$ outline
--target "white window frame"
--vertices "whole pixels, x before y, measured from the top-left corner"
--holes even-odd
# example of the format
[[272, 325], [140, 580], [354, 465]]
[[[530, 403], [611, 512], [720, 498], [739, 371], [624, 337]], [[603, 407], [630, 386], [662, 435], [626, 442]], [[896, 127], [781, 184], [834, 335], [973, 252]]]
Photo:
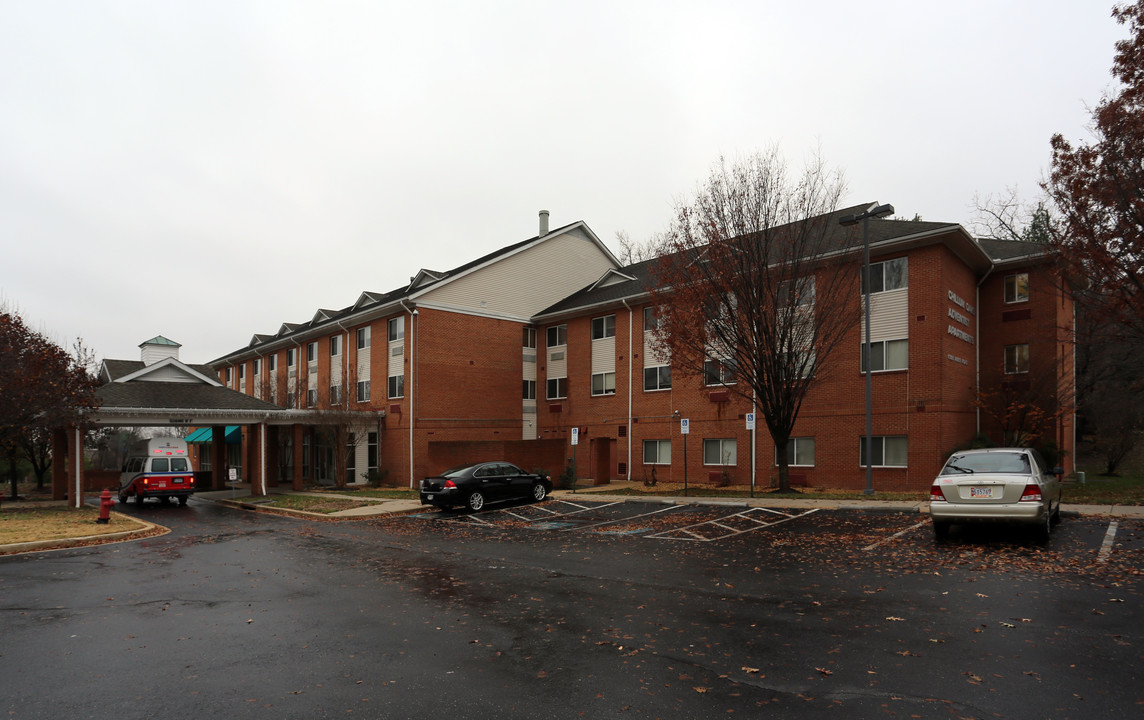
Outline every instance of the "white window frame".
[[[390, 399], [404, 398], [404, 380], [405, 376], [402, 374], [396, 375], [388, 376], [387, 381], [387, 391], [389, 400]], [[396, 385], [396, 394], [395, 394], [395, 383]]]
[[307, 344], [306, 348], [307, 352], [307, 359], [308, 363], [314, 363], [317, 361], [318, 349], [318, 341], [314, 341]]
[[330, 355], [332, 357], [339, 356], [341, 351], [341, 335], [333, 335], [329, 337]]
[[357, 402], [362, 403], [370, 402], [370, 381], [367, 380], [357, 382], [356, 389], [356, 394]]
[[[593, 373], [591, 377], [591, 392], [592, 396], [607, 396], [616, 394], [615, 382], [616, 380], [616, 374], [613, 370], [608, 372]], [[599, 384], [596, 380], [599, 379]]]
[[315, 407], [317, 404], [317, 399], [318, 392], [316, 388], [312, 389], [308, 389], [306, 395], [307, 407]]
[[[713, 358], [704, 362], [704, 382], [707, 387], [718, 387], [736, 384], [736, 376], [737, 365], [734, 358]], [[713, 377], [717, 378], [712, 382]]]
[[1029, 301], [1029, 274], [1025, 272], [1023, 273], [1017, 273], [1005, 276], [1004, 281], [1004, 304], [1010, 304], [1024, 303]]
[[[787, 448], [788, 466], [793, 467], [815, 467], [815, 437], [811, 436], [804, 437], [793, 437], [788, 439]], [[777, 447], [776, 449], [775, 465], [778, 466]], [[810, 462], [805, 462], [808, 458]], [[805, 457], [809, 454], [809, 458]]]
[[[643, 440], [643, 465], [671, 465], [671, 439]], [[649, 460], [649, 449], [653, 449], [654, 458]]]
[[290, 368], [296, 367], [297, 359], [297, 348], [288, 348], [286, 352], [287, 352], [287, 366]]
[[659, 329], [659, 319], [656, 306], [647, 306], [643, 308], [643, 328], [645, 332], [654, 331]]
[[[898, 339], [875, 341], [871, 344], [870, 352], [872, 365], [876, 365], [875, 358], [875, 354], [878, 348], [881, 348], [881, 361], [882, 367], [873, 370], [874, 373], [899, 371], [909, 369], [909, 342], [907, 337]], [[899, 348], [905, 343], [905, 364], [900, 367], [886, 367], [886, 363], [887, 347], [892, 344]], [[860, 345], [860, 356], [859, 360], [860, 368], [860, 372], [865, 373], [865, 353]]]
[[[561, 377], [559, 378], [547, 378], [546, 383], [546, 399], [550, 400], [567, 399], [567, 377]], [[556, 383], [555, 390], [557, 394], [553, 395], [553, 383]]]
[[268, 372], [273, 373], [277, 372], [277, 352], [268, 356]]
[[[908, 257], [901, 257], [869, 264], [872, 284], [871, 295], [900, 289], [908, 288]], [[887, 266], [896, 265], [900, 263], [902, 267], [901, 277], [902, 284], [887, 288], [887, 275], [886, 270]], [[860, 271], [860, 291], [865, 295], [865, 273]]]
[[366, 326], [357, 329], [356, 336], [357, 340], [357, 349], [365, 349], [371, 346], [371, 326]]
[[[737, 465], [737, 440], [733, 438], [705, 438], [703, 441], [703, 465], [708, 466], [712, 466], [729, 467]], [[719, 462], [708, 462], [709, 458], [709, 447], [716, 447], [719, 459]], [[728, 454], [726, 448], [731, 448]], [[718, 445], [711, 446], [714, 443], [718, 443]]]
[[1029, 343], [1023, 343], [1004, 346], [1004, 373], [1008, 375], [1025, 374], [1029, 373], [1030, 356]]
[[387, 325], [387, 336], [389, 342], [395, 342], [399, 340], [403, 340], [405, 335], [405, 316], [401, 315], [388, 320]]
[[524, 327], [522, 334], [522, 348], [535, 349], [537, 348], [537, 330], [533, 327]]
[[524, 379], [522, 387], [522, 396], [524, 400], [537, 400], [537, 381], [535, 380]]
[[[875, 468], [901, 468], [908, 467], [908, 437], [903, 435], [892, 435], [888, 436], [872, 436], [872, 451], [876, 460], [880, 457], [883, 463], [871, 465]], [[901, 446], [894, 448], [894, 455], [901, 454], [905, 456], [905, 460], [900, 464], [886, 464], [886, 444], [890, 440], [896, 446]], [[865, 450], [865, 436], [860, 436], [859, 441], [859, 466], [865, 468], [864, 456]]]
[[[644, 386], [643, 388], [645, 392], [657, 392], [672, 389], [671, 365], [667, 364], [663, 365], [650, 366], [644, 367]], [[649, 372], [654, 371], [654, 387], [649, 387]]]
[[[546, 348], [553, 348], [567, 346], [567, 324], [551, 326], [546, 329]], [[555, 339], [557, 342], [553, 343], [553, 335], [554, 331], [556, 336]]]
[[615, 337], [616, 331], [616, 315], [610, 315], [593, 318], [591, 322], [591, 340], [598, 340]]
[[341, 402], [340, 391], [342, 386], [338, 385], [331, 385], [329, 388], [329, 396], [331, 404], [337, 404]]

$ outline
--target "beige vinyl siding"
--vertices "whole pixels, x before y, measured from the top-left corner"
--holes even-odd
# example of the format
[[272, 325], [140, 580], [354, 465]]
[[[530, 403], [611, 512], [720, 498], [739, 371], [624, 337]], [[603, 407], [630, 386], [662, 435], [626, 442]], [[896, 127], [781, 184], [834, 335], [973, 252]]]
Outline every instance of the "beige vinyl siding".
[[387, 341], [388, 345], [388, 352], [387, 377], [391, 377], [404, 375], [404, 339], [392, 341]]
[[[576, 229], [544, 239], [537, 244], [456, 279], [448, 281], [441, 287], [430, 291], [418, 298], [419, 303], [519, 317], [529, 317], [597, 280], [613, 265], [597, 244]], [[561, 272], [552, 274], [552, 267], [561, 267]]]
[[[168, 366], [151, 371], [146, 376], [146, 380], [151, 380], [164, 382], [195, 383], [202, 382], [198, 379], [189, 375], [184, 371], [176, 366]], [[233, 371], [233, 378], [237, 378], [238, 371], [236, 366]]]
[[567, 346], [557, 346], [546, 350], [548, 356], [547, 367], [547, 378], [560, 378], [567, 377]]
[[645, 367], [652, 367], [666, 365], [670, 363], [670, 354], [665, 350], [660, 353], [655, 343], [655, 331], [645, 331], [643, 343], [643, 355]]
[[357, 382], [370, 381], [370, 371], [371, 347], [357, 349], [356, 378]]
[[[895, 290], [873, 294], [870, 298], [871, 328], [871, 339], [875, 342], [886, 340], [903, 339], [908, 337], [909, 314], [908, 301], [908, 287]], [[865, 324], [862, 320], [861, 338], [865, 338]]]
[[615, 336], [592, 340], [592, 348], [591, 367], [593, 373], [610, 372], [615, 372], [616, 364]]

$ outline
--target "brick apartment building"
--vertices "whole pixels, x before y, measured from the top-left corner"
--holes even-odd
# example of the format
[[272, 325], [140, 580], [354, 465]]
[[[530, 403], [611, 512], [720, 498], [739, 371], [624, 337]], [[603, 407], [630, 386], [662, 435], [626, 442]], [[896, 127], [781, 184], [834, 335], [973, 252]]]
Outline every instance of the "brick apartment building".
[[[547, 212], [541, 212], [540, 234], [448, 271], [420, 270], [407, 286], [385, 293], [364, 292], [353, 306], [337, 311], [319, 310], [309, 322], [283, 325], [274, 335], [254, 335], [249, 345], [210, 363], [226, 386], [283, 407], [309, 409], [307, 424], [275, 432], [279, 470], [271, 479], [332, 482], [343, 451], [348, 482], [361, 482], [374, 471], [403, 486], [467, 460], [504, 459], [557, 476], [574, 460], [578, 479], [604, 483], [617, 479], [736, 483], [768, 487], [776, 475], [774, 447], [761, 422], [754, 433], [745, 427], [751, 403], [727, 389], [734, 378], [715, 369], [706, 375], [675, 371], [650, 340], [655, 321], [650, 292], [651, 262], [622, 266], [582, 221], [549, 231]], [[958, 224], [870, 219], [872, 278], [873, 483], [877, 490], [918, 490], [926, 488], [949, 452], [982, 432], [999, 444], [1005, 436], [993, 406], [1034, 398], [1049, 411], [1039, 444], [1051, 443], [1063, 451], [1062, 463], [1072, 471], [1072, 302], [1042, 245], [974, 238]], [[802, 405], [790, 449], [792, 481], [812, 486], [863, 488], [864, 379], [860, 364], [863, 329], [858, 324]], [[321, 432], [323, 425], [348, 427], [348, 433]]]

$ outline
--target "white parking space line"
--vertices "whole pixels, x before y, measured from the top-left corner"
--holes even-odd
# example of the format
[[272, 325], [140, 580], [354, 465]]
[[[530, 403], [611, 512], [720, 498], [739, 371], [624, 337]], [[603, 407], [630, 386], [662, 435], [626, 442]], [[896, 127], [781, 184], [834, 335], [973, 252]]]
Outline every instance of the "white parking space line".
[[1110, 521], [1110, 523], [1098, 554], [1097, 563], [1102, 564], [1107, 563], [1113, 547], [1115, 537], [1118, 527], [1118, 521]]
[[679, 509], [684, 506], [667, 506], [657, 510], [629, 517], [605, 521], [588, 525], [564, 529], [562, 532], [570, 532], [587, 530], [607, 525], [627, 522], [639, 518]]
[[912, 526], [880, 540], [864, 548], [863, 551], [869, 551], [874, 549], [885, 543], [892, 541], [929, 523], [929, 520], [924, 520]]
[[621, 501], [616, 501], [594, 506], [581, 506], [574, 503], [567, 503], [582, 509], [564, 513], [556, 513], [551, 517], [555, 518], [566, 517], [584, 512], [603, 508], [621, 504]]
[[[815, 508], [796, 515], [792, 515], [767, 508], [750, 508], [750, 509], [714, 520], [706, 521], [645, 536], [647, 538], [707, 542], [724, 539], [760, 529], [770, 527], [812, 514], [820, 509]], [[717, 520], [729, 520], [733, 518], [740, 518], [756, 523], [755, 526], [740, 530], [732, 530], [724, 534], [712, 537], [708, 537], [692, 531], [692, 528], [708, 526], [728, 527]], [[782, 519], [771, 522], [766, 522], [751, 516], [752, 512], [765, 512], [783, 516]], [[678, 536], [677, 533], [682, 533], [687, 536]]]

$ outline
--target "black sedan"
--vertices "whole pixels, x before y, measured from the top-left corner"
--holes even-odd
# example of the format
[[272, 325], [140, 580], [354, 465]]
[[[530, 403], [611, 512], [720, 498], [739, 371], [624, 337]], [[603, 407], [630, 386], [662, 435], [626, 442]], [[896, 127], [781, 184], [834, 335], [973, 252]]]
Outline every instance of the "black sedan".
[[552, 490], [551, 479], [546, 475], [528, 473], [508, 462], [495, 461], [470, 464], [451, 468], [440, 475], [422, 480], [420, 488], [420, 502], [443, 509], [459, 506], [465, 506], [474, 511], [481, 510], [486, 503], [521, 498], [530, 498], [537, 502], [543, 501]]

